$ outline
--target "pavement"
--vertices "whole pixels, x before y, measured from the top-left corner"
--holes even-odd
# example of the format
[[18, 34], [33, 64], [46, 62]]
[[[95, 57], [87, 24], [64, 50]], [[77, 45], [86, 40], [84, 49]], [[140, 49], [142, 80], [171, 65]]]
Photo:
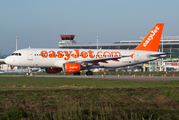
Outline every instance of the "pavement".
[[25, 77], [23, 76], [30, 77], [50, 77], [65, 78], [88, 78], [102, 80], [133, 80], [138, 81], [136, 80], [142, 81], [140, 80], [144, 81], [148, 80], [149, 81], [164, 81], [179, 80], [179, 77], [167, 76], [119, 76], [113, 75], [99, 76], [101, 75], [87, 76], [81, 75], [81, 76], [65, 75], [28, 75], [30, 76], [22, 75], [0, 75], [0, 77]]

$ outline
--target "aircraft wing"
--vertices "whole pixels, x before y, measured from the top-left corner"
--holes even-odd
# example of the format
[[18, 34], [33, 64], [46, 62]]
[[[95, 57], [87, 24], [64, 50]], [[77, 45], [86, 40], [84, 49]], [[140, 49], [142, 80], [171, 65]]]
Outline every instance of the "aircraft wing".
[[120, 59], [126, 57], [134, 57], [130, 55], [121, 55], [123, 56], [113, 57], [99, 58], [93, 58], [89, 59], [88, 57], [88, 59], [76, 60], [72, 61], [68, 61], [68, 63], [79, 63], [90, 62], [88, 63], [95, 62], [102, 62], [107, 63], [107, 60], [120, 61], [117, 59]]

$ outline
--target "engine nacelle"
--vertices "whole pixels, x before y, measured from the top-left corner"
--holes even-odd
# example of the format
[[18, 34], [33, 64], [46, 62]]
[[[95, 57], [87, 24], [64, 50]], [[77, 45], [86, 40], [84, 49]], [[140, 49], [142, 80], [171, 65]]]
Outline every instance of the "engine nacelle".
[[64, 63], [63, 65], [63, 69], [65, 73], [73, 73], [80, 72], [81, 68], [81, 65], [78, 63]]
[[58, 73], [62, 71], [62, 68], [45, 68], [45, 72], [48, 73]]

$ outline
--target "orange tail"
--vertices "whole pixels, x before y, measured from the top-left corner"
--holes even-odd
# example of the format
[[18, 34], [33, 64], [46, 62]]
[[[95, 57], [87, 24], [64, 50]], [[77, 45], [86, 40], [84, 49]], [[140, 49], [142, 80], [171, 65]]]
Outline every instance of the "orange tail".
[[158, 51], [159, 46], [162, 33], [164, 24], [162, 23], [157, 23], [148, 34], [140, 44], [134, 49], [132, 50], [136, 50], [151, 51]]

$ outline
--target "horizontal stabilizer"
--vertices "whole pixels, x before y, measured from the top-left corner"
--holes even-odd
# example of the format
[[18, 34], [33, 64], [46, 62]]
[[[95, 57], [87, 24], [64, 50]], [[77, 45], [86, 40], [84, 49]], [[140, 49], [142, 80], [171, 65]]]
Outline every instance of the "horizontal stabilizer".
[[149, 57], [164, 57], [169, 54], [173, 54], [171, 52], [169, 53], [155, 53], [149, 54]]

